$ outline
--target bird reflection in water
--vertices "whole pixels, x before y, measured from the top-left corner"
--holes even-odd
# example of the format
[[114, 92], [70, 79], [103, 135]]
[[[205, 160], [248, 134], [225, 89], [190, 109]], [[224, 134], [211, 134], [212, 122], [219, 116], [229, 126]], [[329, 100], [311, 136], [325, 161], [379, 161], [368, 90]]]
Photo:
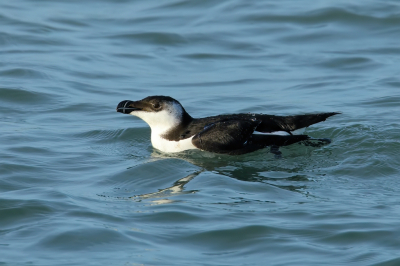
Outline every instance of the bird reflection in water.
[[206, 172], [211, 172], [215, 174], [230, 177], [242, 181], [260, 183], [287, 191], [299, 193], [308, 197], [311, 196], [307, 188], [307, 183], [314, 180], [314, 176], [307, 173], [307, 168], [315, 169], [315, 164], [319, 161], [310, 162], [311, 152], [307, 146], [300, 145], [307, 154], [302, 153], [302, 158], [292, 154], [290, 158], [278, 159], [274, 153], [257, 152], [253, 155], [243, 156], [227, 156], [204, 152], [194, 151], [189, 151], [180, 153], [168, 154], [154, 150], [152, 154], [153, 158], [162, 160], [177, 159], [183, 160], [199, 168], [200, 169], [174, 182], [171, 187], [163, 188], [159, 188], [157, 192], [143, 194], [131, 196], [130, 199], [141, 201], [144, 200], [149, 200], [154, 204], [164, 204], [174, 202], [171, 197], [195, 193], [200, 190], [185, 190], [185, 186], [192, 180], [199, 175]]

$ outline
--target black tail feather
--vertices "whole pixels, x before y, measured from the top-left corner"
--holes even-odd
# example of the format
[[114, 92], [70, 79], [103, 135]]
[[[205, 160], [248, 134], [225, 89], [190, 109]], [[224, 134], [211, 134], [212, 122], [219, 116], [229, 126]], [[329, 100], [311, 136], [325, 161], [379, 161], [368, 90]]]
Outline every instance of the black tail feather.
[[290, 133], [292, 131], [310, 126], [311, 125], [324, 121], [329, 117], [340, 113], [336, 112], [328, 112], [330, 113], [308, 114], [304, 115], [286, 116], [282, 116], [264, 115], [260, 114], [255, 116], [256, 119], [262, 121], [260, 125], [257, 127], [256, 131], [263, 132], [267, 133], [277, 131], [285, 131]]

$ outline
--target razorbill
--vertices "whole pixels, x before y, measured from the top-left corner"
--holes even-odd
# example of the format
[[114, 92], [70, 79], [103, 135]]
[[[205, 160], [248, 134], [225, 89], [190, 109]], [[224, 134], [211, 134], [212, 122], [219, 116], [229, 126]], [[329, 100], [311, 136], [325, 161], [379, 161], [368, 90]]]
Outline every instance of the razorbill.
[[[293, 135], [292, 131], [310, 126], [311, 125], [325, 120], [329, 117], [339, 113], [335, 112], [287, 116], [280, 116], [261, 114], [233, 114], [223, 115], [201, 118], [193, 118], [189, 115], [178, 101], [168, 96], [150, 96], [138, 101], [125, 100], [120, 102], [117, 107], [117, 112], [136, 116], [144, 120], [151, 128], [151, 142], [153, 147], [163, 152], [169, 153], [178, 152], [191, 149], [198, 149], [211, 152], [224, 154], [235, 155], [243, 154], [255, 151], [270, 146], [275, 147], [289, 145], [301, 141], [311, 139], [306, 135]], [[272, 133], [284, 131], [287, 135], [276, 135]], [[328, 141], [328, 139], [319, 139]]]

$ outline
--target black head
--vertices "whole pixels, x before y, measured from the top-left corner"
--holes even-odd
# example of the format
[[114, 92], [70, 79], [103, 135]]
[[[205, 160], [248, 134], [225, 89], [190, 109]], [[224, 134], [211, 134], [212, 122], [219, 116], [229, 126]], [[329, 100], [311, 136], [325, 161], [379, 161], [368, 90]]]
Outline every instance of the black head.
[[181, 106], [179, 102], [171, 97], [167, 96], [150, 96], [138, 101], [134, 101], [126, 100], [120, 102], [117, 107], [117, 111], [126, 114], [132, 114], [132, 112], [137, 111], [154, 112], [158, 112], [170, 107], [175, 104]]
[[166, 96], [150, 96], [138, 101], [132, 101], [126, 100], [119, 103], [117, 107], [117, 111], [126, 114], [130, 114], [138, 117], [142, 119], [149, 124], [152, 129], [162, 132], [166, 132], [178, 126], [182, 126], [186, 125], [192, 121], [192, 117], [189, 115], [178, 101], [170, 97]]

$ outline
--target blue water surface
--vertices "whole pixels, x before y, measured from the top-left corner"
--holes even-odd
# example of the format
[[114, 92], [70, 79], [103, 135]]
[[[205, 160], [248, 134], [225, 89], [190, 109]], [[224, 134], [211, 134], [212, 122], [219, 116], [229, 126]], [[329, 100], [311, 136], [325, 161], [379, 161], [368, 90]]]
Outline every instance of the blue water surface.
[[[0, 2], [0, 265], [386, 265], [400, 265], [400, 77], [400, 3], [396, 1], [238, 1], [234, 0], [178, 1], [102, 0], [98, 1], [17, 0]], [[121, 100], [138, 100], [150, 95], [166, 95], [176, 98], [193, 117], [249, 112], [285, 115], [324, 112], [342, 112], [326, 121], [307, 128], [305, 133], [316, 138], [332, 138], [332, 143], [319, 148], [297, 144], [281, 148], [282, 158], [278, 159], [266, 149], [242, 156], [228, 156], [190, 150], [179, 154], [165, 154], [151, 147], [149, 127], [138, 118], [117, 113], [114, 109]]]

